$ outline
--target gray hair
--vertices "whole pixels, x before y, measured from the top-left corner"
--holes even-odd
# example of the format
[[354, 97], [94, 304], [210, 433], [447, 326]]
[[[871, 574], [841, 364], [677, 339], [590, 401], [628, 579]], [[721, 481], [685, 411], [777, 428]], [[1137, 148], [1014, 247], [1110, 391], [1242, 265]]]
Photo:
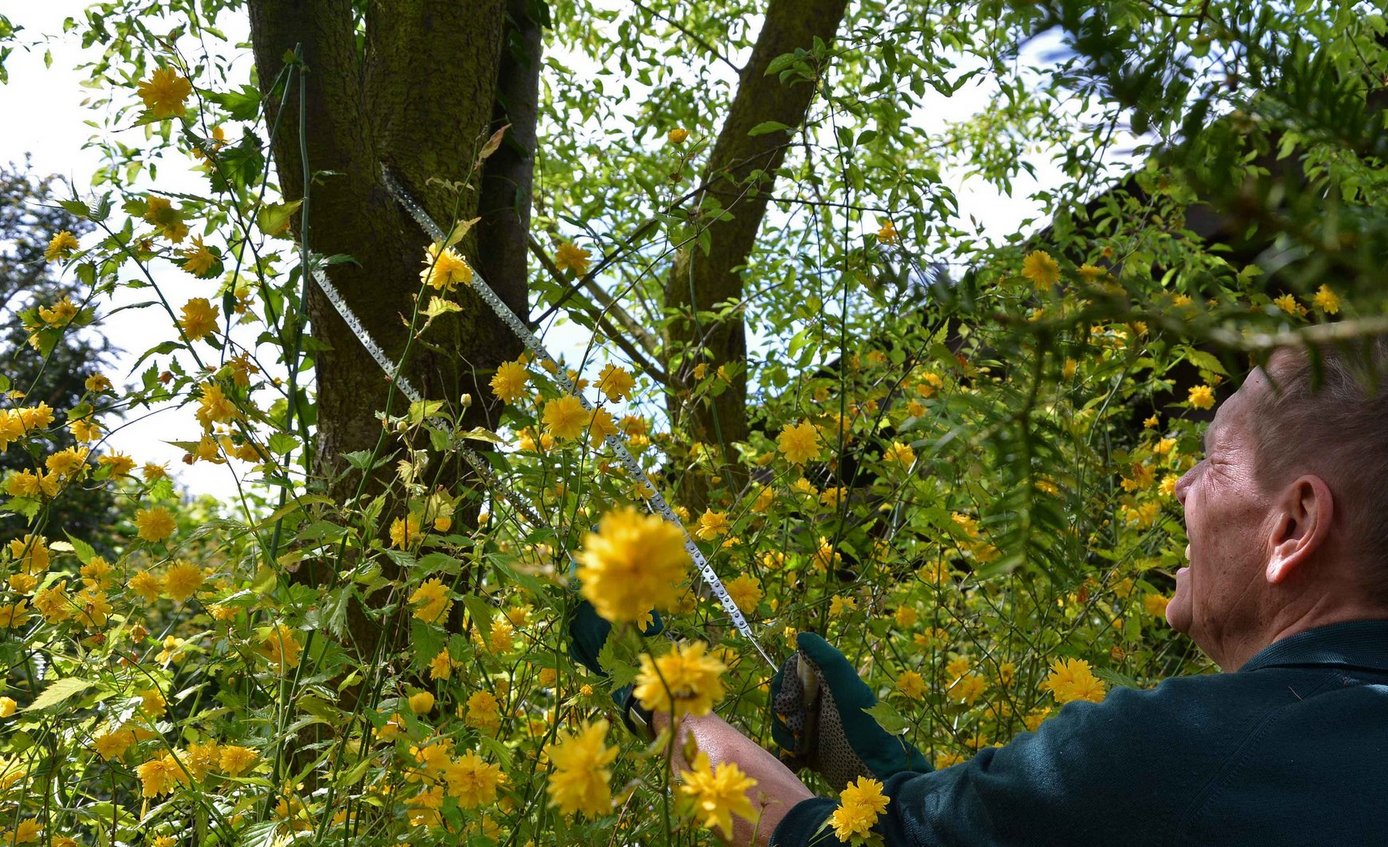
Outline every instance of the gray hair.
[[1253, 410], [1258, 483], [1270, 489], [1301, 473], [1314, 473], [1324, 478], [1335, 500], [1335, 522], [1348, 552], [1375, 568], [1365, 575], [1365, 587], [1378, 599], [1388, 600], [1388, 336], [1376, 336], [1330, 345], [1278, 349], [1264, 366], [1272, 387]]

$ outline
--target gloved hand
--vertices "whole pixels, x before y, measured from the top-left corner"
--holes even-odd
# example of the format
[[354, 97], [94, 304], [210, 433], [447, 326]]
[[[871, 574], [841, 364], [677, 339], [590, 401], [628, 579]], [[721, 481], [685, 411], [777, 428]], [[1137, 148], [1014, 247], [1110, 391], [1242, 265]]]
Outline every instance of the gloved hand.
[[[571, 657], [601, 677], [609, 677], [608, 671], [601, 666], [599, 655], [612, 629], [611, 623], [599, 615], [589, 601], [581, 599], [568, 623], [568, 644]], [[621, 712], [623, 723], [637, 737], [648, 741], [653, 738], [652, 715], [635, 700], [633, 684], [628, 684], [614, 690], [611, 695]], [[659, 613], [652, 610], [650, 623], [642, 630], [642, 636], [649, 637], [665, 631], [663, 621]]]
[[816, 634], [800, 633], [797, 637], [798, 652], [785, 662], [771, 682], [772, 736], [785, 751], [782, 757], [792, 769], [808, 768], [824, 776], [836, 792], [842, 790], [850, 781], [866, 775], [881, 780], [901, 771], [930, 771], [923, 754], [903, 738], [887, 733], [864, 709], [876, 705], [876, 697], [841, 653]]
[[[609, 675], [607, 670], [601, 667], [599, 655], [612, 629], [611, 623], [599, 615], [588, 600], [580, 600], [569, 620], [568, 627], [568, 643], [570, 656], [596, 674], [605, 678]], [[651, 623], [642, 630], [642, 636], [649, 637], [664, 632], [663, 620], [658, 612], [653, 610]]]

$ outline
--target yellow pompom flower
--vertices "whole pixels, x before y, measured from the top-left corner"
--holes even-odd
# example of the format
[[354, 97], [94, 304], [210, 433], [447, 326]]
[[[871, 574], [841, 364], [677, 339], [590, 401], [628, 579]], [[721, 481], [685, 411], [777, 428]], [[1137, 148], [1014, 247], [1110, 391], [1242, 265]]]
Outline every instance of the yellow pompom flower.
[[556, 250], [554, 258], [554, 265], [561, 271], [572, 271], [577, 276], [583, 276], [589, 268], [591, 253], [587, 250], [580, 248], [569, 242], [562, 242]]
[[443, 648], [430, 662], [429, 667], [430, 678], [434, 680], [446, 680], [450, 678], [452, 674], [453, 664], [451, 657], [447, 648]]
[[72, 232], [64, 230], [55, 234], [51, 239], [44, 253], [45, 261], [52, 262], [67, 257], [80, 246], [78, 240]]
[[1215, 403], [1214, 395], [1212, 387], [1206, 384], [1200, 384], [1189, 389], [1188, 398], [1189, 405], [1198, 409], [1209, 409], [1213, 407]]
[[282, 670], [292, 669], [298, 666], [302, 649], [292, 629], [284, 624], [278, 624], [270, 629], [262, 641], [259, 651]]
[[718, 512], [708, 509], [700, 516], [695, 534], [700, 540], [714, 540], [727, 533], [732, 528], [726, 512]]
[[423, 261], [425, 266], [420, 275], [422, 282], [437, 290], [450, 291], [458, 285], [471, 285], [474, 275], [471, 266], [452, 248], [442, 248], [437, 244], [431, 244], [426, 251], [426, 255]]
[[1102, 702], [1106, 693], [1106, 688], [1103, 682], [1095, 677], [1088, 662], [1080, 659], [1057, 659], [1052, 664], [1050, 673], [1040, 687], [1052, 693], [1057, 703], [1062, 704], [1077, 700], [1083, 700], [1091, 702]]
[[464, 808], [475, 808], [495, 801], [499, 784], [505, 778], [498, 766], [486, 762], [474, 752], [469, 752], [443, 766], [443, 776], [448, 785], [448, 793]]
[[237, 777], [253, 768], [260, 758], [258, 753], [250, 748], [234, 745], [225, 745], [220, 748], [219, 761], [221, 770], [229, 776]]
[[743, 574], [725, 583], [725, 588], [739, 609], [745, 614], [749, 614], [756, 609], [763, 596], [763, 591], [758, 579], [748, 574]]
[[624, 399], [635, 385], [635, 378], [624, 369], [612, 364], [608, 364], [600, 371], [597, 387], [610, 401], [615, 402]]
[[174, 602], [182, 602], [193, 596], [202, 585], [205, 577], [201, 568], [189, 562], [180, 560], [176, 562], [166, 570], [163, 585], [164, 591]]
[[576, 556], [580, 566], [577, 572], [582, 596], [590, 601], [599, 615], [612, 622], [639, 622], [644, 620], [652, 609], [668, 609], [677, 601], [680, 582], [684, 579], [690, 562], [681, 531], [658, 516], [643, 514], [628, 505], [610, 512], [602, 518], [597, 532], [585, 534], [583, 549]]
[[142, 784], [142, 797], [156, 797], [171, 792], [184, 777], [183, 770], [171, 755], [166, 754], [157, 759], [152, 759], [138, 766], [136, 772]]
[[212, 306], [206, 298], [190, 298], [181, 309], [182, 317], [178, 324], [190, 341], [196, 341], [216, 331], [217, 323], [218, 309]]
[[887, 243], [892, 243], [898, 240], [899, 234], [893, 222], [888, 220], [882, 222], [881, 226], [877, 232], [877, 237], [880, 242]]
[[670, 130], [667, 134], [667, 141], [672, 144], [679, 145], [684, 143], [689, 138], [689, 130], [682, 128], [676, 128]]
[[801, 465], [818, 457], [820, 453], [819, 436], [814, 426], [806, 421], [795, 425], [785, 425], [778, 437], [778, 449], [792, 464]]
[[590, 416], [576, 396], [566, 395], [545, 403], [543, 414], [543, 421], [549, 434], [557, 438], [571, 439], [579, 437], [588, 425]]
[[135, 517], [135, 523], [140, 538], [150, 542], [160, 542], [173, 534], [176, 524], [173, 516], [166, 508], [157, 506], [152, 508], [138, 510]]
[[1341, 308], [1339, 296], [1327, 285], [1322, 284], [1313, 296], [1313, 305], [1327, 314], [1338, 314]]
[[466, 703], [466, 715], [464, 721], [466, 725], [489, 731], [494, 731], [499, 728], [501, 720], [500, 709], [500, 703], [494, 695], [484, 690], [480, 690], [471, 694]]
[[907, 670], [898, 677], [895, 688], [908, 698], [914, 700], [919, 700], [923, 698], [927, 690], [926, 684], [922, 676], [914, 670]]
[[189, 80], [179, 75], [175, 70], [165, 67], [156, 68], [150, 78], [139, 83], [137, 89], [138, 95], [155, 118], [162, 119], [182, 116], [185, 111], [185, 101], [192, 91], [192, 86]]
[[1150, 615], [1163, 619], [1170, 600], [1171, 599], [1161, 594], [1152, 593], [1144, 595], [1143, 600], [1144, 610]]
[[421, 529], [420, 519], [414, 515], [407, 516], [395, 518], [389, 530], [391, 546], [400, 549], [405, 549], [419, 540]]
[[702, 642], [686, 642], [678, 645], [654, 661], [647, 653], [640, 656], [641, 667], [637, 677], [634, 693], [642, 706], [652, 711], [666, 712], [676, 717], [686, 714], [697, 716], [708, 714], [725, 693], [721, 676], [726, 669], [723, 662], [707, 653], [707, 645]]
[[914, 463], [916, 457], [912, 448], [908, 445], [894, 440], [892, 444], [888, 449], [884, 451], [883, 460], [887, 462], [899, 464], [904, 467], [908, 467]]
[[604, 744], [609, 725], [605, 719], [591, 724], [585, 723], [574, 733], [562, 732], [548, 752], [552, 770], [546, 787], [551, 799], [564, 815], [582, 813], [591, 816], [602, 815], [611, 809], [612, 802], [609, 782], [611, 777], [610, 766], [619, 751]]
[[869, 837], [872, 827], [887, 807], [889, 801], [882, 790], [882, 783], [869, 777], [860, 777], [841, 792], [838, 807], [831, 816], [829, 822], [837, 838], [849, 844], [859, 844]]
[[184, 270], [198, 277], [205, 277], [216, 264], [217, 258], [204, 244], [201, 236], [193, 239], [193, 245], [182, 252], [183, 260], [181, 266]]
[[682, 773], [680, 791], [693, 810], [695, 817], [701, 819], [704, 827], [711, 829], [717, 828], [725, 838], [732, 838], [732, 815], [751, 821], [758, 814], [746, 793], [758, 784], [755, 779], [745, 774], [735, 762], [730, 761], [711, 767], [708, 755], [700, 751], [691, 769]]
[[411, 595], [409, 599], [410, 604], [417, 607], [414, 613], [414, 617], [428, 623], [435, 623], [445, 616], [451, 606], [452, 601], [448, 594], [448, 589], [438, 577], [424, 581]]
[[1058, 264], [1050, 254], [1044, 251], [1034, 251], [1026, 256], [1023, 261], [1022, 276], [1039, 289], [1048, 289], [1058, 283], [1060, 278], [1060, 269]]
[[510, 361], [499, 366], [490, 382], [491, 387], [496, 397], [506, 403], [512, 403], [523, 396], [528, 379], [528, 371], [524, 364], [518, 361]]

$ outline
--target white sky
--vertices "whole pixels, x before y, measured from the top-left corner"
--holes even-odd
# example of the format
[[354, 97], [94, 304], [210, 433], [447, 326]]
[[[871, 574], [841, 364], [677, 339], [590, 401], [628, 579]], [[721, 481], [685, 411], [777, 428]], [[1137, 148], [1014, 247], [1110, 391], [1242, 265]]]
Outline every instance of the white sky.
[[[78, 15], [85, 4], [79, 0], [48, 0], [42, 3], [27, 2], [5, 12], [16, 26], [25, 28], [18, 40], [26, 43], [48, 35], [54, 62], [45, 69], [42, 47], [28, 51], [16, 49], [7, 62], [11, 82], [0, 88], [0, 113], [8, 117], [0, 140], [0, 160], [21, 163], [29, 153], [34, 174], [56, 173], [69, 179], [80, 192], [89, 192], [91, 176], [101, 164], [99, 152], [83, 147], [96, 130], [83, 121], [100, 119], [82, 105], [91, 91], [80, 86], [84, 76], [74, 69], [84, 56], [75, 39], [61, 35], [63, 19]], [[200, 463], [191, 467], [182, 463], [183, 451], [164, 442], [168, 440], [194, 440], [199, 429], [190, 409], [167, 409], [132, 420], [111, 434], [104, 448], [128, 453], [138, 461], [166, 462], [176, 479], [192, 493], [209, 493], [222, 498], [235, 496], [236, 488], [231, 468]], [[977, 219], [996, 237], [1016, 230], [1023, 219], [1038, 215], [1038, 206], [1024, 199], [1038, 184], [1023, 174], [1015, 181], [1013, 198], [1003, 197], [987, 186], [954, 180], [962, 221]], [[169, 337], [168, 317], [160, 310], [125, 311], [106, 319], [102, 329], [114, 345], [124, 350], [108, 373], [117, 383], [126, 379], [135, 357], [154, 341]], [[200, 193], [205, 187], [205, 178], [185, 159], [160, 166], [158, 185], [159, 191]], [[984, 96], [966, 93], [950, 102], [941, 98], [930, 107], [930, 124], [962, 119], [985, 102]], [[210, 296], [206, 283], [170, 269], [158, 277], [176, 308], [189, 296]], [[1059, 176], [1040, 155], [1033, 160], [1043, 181], [1060, 182]], [[584, 342], [563, 331], [554, 342], [576, 344], [576, 353]], [[132, 129], [127, 143], [138, 144], [144, 130]], [[242, 33], [230, 32], [233, 41], [245, 37]], [[231, 20], [220, 21], [225, 29]]]

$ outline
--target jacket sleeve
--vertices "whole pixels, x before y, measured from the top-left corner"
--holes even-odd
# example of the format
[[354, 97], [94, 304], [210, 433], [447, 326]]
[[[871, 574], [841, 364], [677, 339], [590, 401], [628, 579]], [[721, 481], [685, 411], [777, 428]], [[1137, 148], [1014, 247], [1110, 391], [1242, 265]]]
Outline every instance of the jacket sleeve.
[[[1157, 844], [1165, 841], [1178, 811], [1190, 802], [1203, 780], [1191, 777], [1216, 764], [1229, 752], [1224, 744], [1198, 731], [1200, 725], [1211, 726], [1213, 715], [1198, 714], [1202, 706], [1167, 690], [1175, 679], [1152, 691], [1117, 689], [1102, 703], [1070, 703], [1035, 732], [1022, 733], [1005, 747], [985, 749], [966, 762], [939, 771], [897, 774], [886, 781], [883, 790], [891, 802], [875, 828], [889, 847], [957, 847], [995, 845]], [[841, 843], [824, 824], [836, 807], [835, 799], [813, 798], [793, 807], [777, 828], [770, 843], [776, 847], [838, 847]]]

